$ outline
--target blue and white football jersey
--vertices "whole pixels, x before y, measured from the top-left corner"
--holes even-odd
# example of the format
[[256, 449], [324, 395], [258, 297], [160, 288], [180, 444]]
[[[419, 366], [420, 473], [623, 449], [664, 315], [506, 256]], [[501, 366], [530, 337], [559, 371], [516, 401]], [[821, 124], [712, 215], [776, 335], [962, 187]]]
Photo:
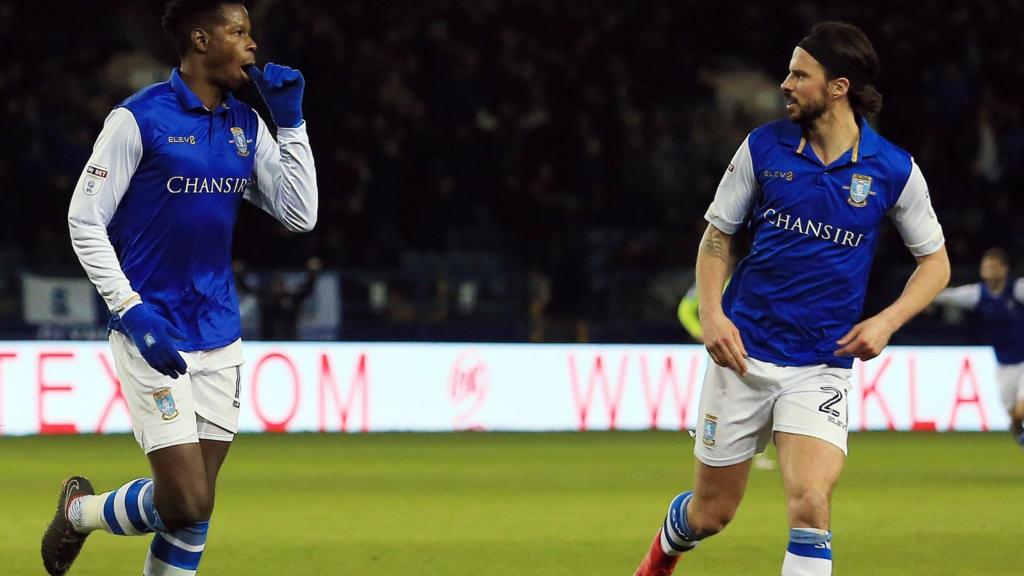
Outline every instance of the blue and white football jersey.
[[854, 359], [834, 356], [838, 341], [860, 319], [868, 277], [883, 217], [890, 216], [913, 256], [923, 256], [939, 250], [944, 242], [943, 233], [931, 206], [925, 179], [909, 154], [878, 135], [863, 118], [859, 118], [860, 136], [853, 148], [826, 167], [803, 137], [800, 126], [783, 119], [754, 129], [739, 148], [724, 176], [704, 219], [729, 235], [745, 224], [752, 230], [752, 250], [739, 264], [723, 297], [723, 310], [738, 328], [749, 356], [779, 365], [798, 366], [822, 364], [850, 368]]
[[1024, 363], [1024, 279], [1016, 279], [1010, 278], [1001, 293], [992, 293], [983, 282], [944, 289], [935, 299], [936, 304], [951, 305], [975, 311], [981, 339], [993, 347], [998, 363], [1002, 365], [1014, 365]]
[[[85, 270], [112, 311], [120, 309], [136, 293], [187, 336], [177, 347], [184, 351], [207, 350], [227, 345], [240, 337], [240, 317], [231, 261], [232, 234], [238, 210], [243, 197], [266, 211], [294, 231], [309, 231], [316, 221], [317, 193], [315, 170], [304, 123], [296, 128], [280, 128], [277, 143], [255, 111], [228, 93], [223, 104], [212, 112], [207, 110], [174, 69], [169, 81], [145, 88], [116, 107], [107, 118], [75, 190], [69, 211], [69, 225], [73, 246]], [[112, 313], [110, 328], [120, 330], [119, 317]]]

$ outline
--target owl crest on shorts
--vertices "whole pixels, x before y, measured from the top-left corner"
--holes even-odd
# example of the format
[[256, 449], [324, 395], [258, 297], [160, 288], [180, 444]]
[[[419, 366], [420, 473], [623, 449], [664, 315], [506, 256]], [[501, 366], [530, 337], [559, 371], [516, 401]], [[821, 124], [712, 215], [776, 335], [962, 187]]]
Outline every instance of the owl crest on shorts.
[[175, 401], [170, 388], [162, 388], [153, 394], [156, 405], [162, 415], [163, 420], [172, 420], [180, 414], [176, 408]]
[[714, 447], [716, 441], [715, 439], [717, 427], [717, 417], [710, 414], [705, 414], [704, 420], [702, 441], [705, 446]]

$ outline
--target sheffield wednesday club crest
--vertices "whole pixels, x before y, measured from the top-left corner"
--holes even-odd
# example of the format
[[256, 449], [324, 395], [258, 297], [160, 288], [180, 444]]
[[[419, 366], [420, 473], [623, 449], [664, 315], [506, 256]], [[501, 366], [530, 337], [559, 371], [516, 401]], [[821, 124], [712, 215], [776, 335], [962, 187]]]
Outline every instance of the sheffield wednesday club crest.
[[853, 174], [851, 181], [848, 202], [851, 205], [858, 208], [866, 206], [868, 196], [874, 194], [870, 189], [872, 181], [872, 177], [858, 174]]

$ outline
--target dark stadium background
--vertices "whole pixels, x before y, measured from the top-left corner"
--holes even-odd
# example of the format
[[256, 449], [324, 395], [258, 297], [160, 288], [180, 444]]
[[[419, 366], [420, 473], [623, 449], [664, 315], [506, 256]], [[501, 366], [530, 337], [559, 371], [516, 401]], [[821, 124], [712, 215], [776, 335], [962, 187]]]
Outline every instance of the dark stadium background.
[[[847, 19], [866, 29], [881, 56], [884, 108], [876, 123], [882, 134], [913, 153], [928, 180], [954, 265], [954, 283], [974, 281], [979, 253], [993, 245], [1006, 246], [1019, 269], [1024, 259], [1024, 101], [1017, 90], [1024, 84], [1024, 3], [1006, 0], [942, 3], [893, 0], [882, 3], [538, 0], [310, 1], [250, 1], [260, 59], [298, 67], [308, 80], [304, 107], [319, 171], [320, 223], [312, 235], [291, 235], [249, 205], [241, 212], [234, 253], [251, 271], [299, 270], [312, 254], [341, 277], [341, 338], [349, 340], [431, 340], [681, 342], [686, 339], [675, 318], [675, 304], [689, 284], [704, 214], [725, 165], [748, 130], [782, 113], [778, 90], [794, 44], [819, 19]], [[0, 1], [0, 36], [5, 52], [0, 72], [0, 131], [5, 142], [0, 157], [0, 338], [36, 338], [40, 329], [23, 321], [22, 274], [83, 276], [67, 238], [66, 211], [72, 189], [110, 107], [145, 84], [165, 80], [176, 55], [159, 27], [160, 1], [53, 2]], [[889, 225], [876, 259], [866, 311], [875, 311], [896, 296], [914, 264]], [[969, 343], [973, 337], [963, 320], [931, 312], [903, 328], [893, 343]], [[374, 308], [370, 285], [387, 285], [388, 305]]]

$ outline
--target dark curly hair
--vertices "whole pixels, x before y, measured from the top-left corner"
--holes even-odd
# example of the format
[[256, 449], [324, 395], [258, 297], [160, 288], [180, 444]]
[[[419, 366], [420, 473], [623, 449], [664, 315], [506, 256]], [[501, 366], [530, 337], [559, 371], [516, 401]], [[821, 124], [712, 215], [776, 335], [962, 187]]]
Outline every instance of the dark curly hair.
[[219, 15], [220, 6], [228, 4], [245, 4], [245, 0], [171, 0], [166, 3], [162, 19], [162, 26], [165, 31], [172, 39], [178, 51], [179, 55], [184, 56], [191, 45], [191, 30], [207, 25]]

